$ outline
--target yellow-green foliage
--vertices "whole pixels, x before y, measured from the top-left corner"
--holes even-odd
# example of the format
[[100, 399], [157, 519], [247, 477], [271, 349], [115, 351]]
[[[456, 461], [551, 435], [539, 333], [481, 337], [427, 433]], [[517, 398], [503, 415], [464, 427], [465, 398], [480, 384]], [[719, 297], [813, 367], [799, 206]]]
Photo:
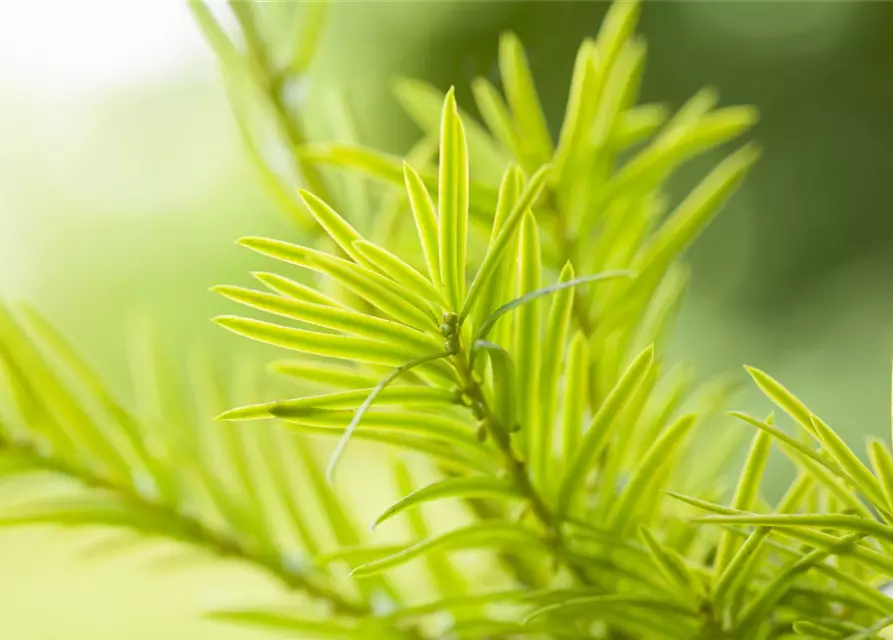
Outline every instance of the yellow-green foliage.
[[[498, 43], [503, 92], [481, 78], [471, 86], [483, 123], [461, 111], [455, 95], [407, 78], [395, 83], [396, 96], [424, 135], [404, 159], [357, 145], [345, 104], [332, 106], [339, 142], [308, 142], [283, 88], [306, 70], [322, 25], [321, 5], [306, 11], [306, 30], [288, 47], [273, 47], [264, 36], [262, 3], [231, 2], [240, 37], [233, 40], [201, 1], [190, 5], [219, 58], [247, 147], [267, 188], [304, 230], [305, 244], [245, 237], [240, 244], [279, 263], [285, 274], [255, 273], [261, 289], [222, 285], [215, 290], [256, 314], [220, 316], [215, 321], [235, 333], [294, 353], [270, 368], [313, 393], [233, 407], [218, 415], [230, 398], [208, 367], [198, 366], [175, 407], [161, 400], [134, 412], [118, 401], [50, 327], [34, 313], [0, 315], [0, 354], [7, 392], [0, 444], [0, 474], [67, 480], [42, 496], [1, 512], [0, 524], [108, 525], [241, 559], [276, 577], [297, 596], [290, 605], [211, 612], [212, 617], [298, 637], [389, 638], [620, 638], [665, 639], [872, 638], [886, 626], [893, 604], [878, 588], [893, 574], [893, 456], [886, 444], [872, 443], [870, 469], [831, 429], [769, 375], [749, 370], [761, 391], [797, 424], [804, 437], [790, 435], [772, 420], [736, 415], [757, 430], [739, 480], [725, 489], [716, 433], [702, 433], [727, 395], [721, 384], [695, 390], [679, 368], [665, 368], [664, 333], [682, 299], [688, 275], [678, 261], [740, 183], [759, 155], [753, 144], [738, 144], [679, 203], [669, 203], [664, 186], [687, 160], [737, 139], [757, 120], [750, 107], [717, 107], [716, 91], [702, 90], [672, 115], [661, 105], [636, 105], [647, 49], [634, 32], [641, 5], [621, 0], [612, 6], [597, 37], [580, 45], [563, 122], [556, 137], [549, 131], [521, 42], [509, 33]], [[394, 476], [400, 495], [367, 529], [357, 526], [345, 484]], [[759, 490], [770, 452], [777, 445], [800, 473], [777, 505], [767, 504]], [[274, 141], [291, 161], [286, 173], [271, 169], [253, 120], [259, 111], [273, 125]], [[403, 519], [408, 538], [380, 538], [377, 525]], [[169, 377], [158, 371], [146, 391], [163, 400]], [[339, 473], [373, 443], [361, 473]], [[327, 473], [316, 453], [330, 452]]]

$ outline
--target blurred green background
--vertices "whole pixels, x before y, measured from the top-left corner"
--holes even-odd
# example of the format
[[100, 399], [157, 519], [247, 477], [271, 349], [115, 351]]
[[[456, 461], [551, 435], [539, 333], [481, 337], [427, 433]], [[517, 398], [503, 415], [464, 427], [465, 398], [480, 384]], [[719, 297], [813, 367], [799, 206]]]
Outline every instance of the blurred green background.
[[[206, 289], [217, 282], [240, 282], [261, 262], [232, 245], [241, 234], [298, 237], [266, 198], [245, 158], [212, 57], [182, 3], [11, 3], [0, 11], [0, 296], [35, 302], [123, 389], [128, 365], [122, 353], [130, 324], [149, 316], [174, 350], [204, 345], [234, 354], [247, 345], [210, 325], [207, 318], [228, 308]], [[765, 146], [764, 160], [690, 255], [694, 287], [678, 325], [675, 355], [693, 361], [702, 375], [728, 371], [744, 380], [741, 363], [755, 364], [778, 377], [855, 444], [866, 434], [890, 437], [890, 364], [893, 353], [893, 219], [888, 189], [893, 170], [893, 4], [874, 2], [646, 3], [640, 29], [649, 42], [649, 58], [642, 99], [677, 106], [706, 83], [719, 88], [723, 104], [755, 104], [762, 114], [754, 136]], [[335, 2], [306, 90], [311, 132], [321, 118], [326, 91], [341, 90], [353, 104], [363, 142], [402, 153], [418, 134], [390, 94], [390, 81], [399, 74], [425, 78], [443, 88], [455, 83], [460, 101], [470, 108], [469, 79], [481, 74], [496, 82], [497, 36], [504, 29], [516, 30], [526, 47], [553, 130], [560, 124], [574, 53], [581, 39], [596, 32], [607, 5], [595, 2]], [[0, 617], [16, 639], [77, 638], [254, 637], [197, 620], [200, 607], [261, 596], [272, 587], [238, 568], [158, 567], [141, 555], [97, 560], [77, 556], [84, 539], [70, 533], [31, 531], [0, 533]], [[680, 193], [703, 173], [711, 157], [693, 163], [676, 184]], [[765, 407], [745, 391], [739, 403], [757, 412]]]

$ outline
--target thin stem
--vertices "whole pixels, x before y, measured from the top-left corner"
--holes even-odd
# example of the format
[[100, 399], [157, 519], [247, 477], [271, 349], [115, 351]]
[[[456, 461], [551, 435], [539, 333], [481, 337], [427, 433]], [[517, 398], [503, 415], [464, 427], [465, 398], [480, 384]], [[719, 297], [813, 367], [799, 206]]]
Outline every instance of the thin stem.
[[269, 574], [289, 589], [301, 591], [313, 598], [328, 602], [334, 612], [354, 617], [371, 616], [371, 611], [365, 604], [349, 600], [321, 581], [310, 576], [291, 571], [274, 557], [256, 553], [233, 536], [210, 527], [196, 517], [187, 515], [168, 505], [147, 500], [130, 486], [122, 485], [83, 469], [75, 467], [63, 460], [41, 454], [29, 443], [0, 442], [0, 448], [15, 451], [32, 459], [35, 467], [69, 477], [90, 488], [108, 491], [121, 496], [141, 509], [178, 523], [180, 528], [188, 533], [189, 541], [198, 548], [203, 549], [223, 558], [235, 558], [257, 567]]
[[298, 150], [306, 143], [308, 137], [302, 127], [290, 114], [283, 95], [283, 87], [287, 84], [288, 78], [287, 74], [276, 70], [257, 28], [253, 12], [254, 8], [250, 3], [230, 0], [229, 4], [240, 26], [244, 39], [246, 51], [253, 63], [253, 67], [258, 85], [270, 103], [277, 125], [288, 142], [290, 156], [298, 169], [309, 190], [327, 202], [333, 202], [331, 194], [318, 168], [304, 159]]
[[[516, 581], [528, 588], [541, 588], [546, 586], [542, 576], [521, 557], [509, 552], [501, 552], [498, 557], [505, 565]], [[478, 519], [485, 520], [504, 517], [504, 513], [493, 504], [483, 499], [467, 498], [465, 502]]]
[[473, 414], [480, 421], [487, 434], [494, 442], [503, 459], [505, 468], [518, 490], [525, 496], [530, 511], [545, 530], [557, 556], [565, 561], [577, 580], [584, 584], [591, 582], [582, 567], [570, 560], [562, 538], [560, 524], [540, 494], [533, 485], [527, 473], [525, 463], [514, 453], [508, 428], [502, 425], [490, 407], [482, 388], [473, 374], [468, 353], [458, 344], [453, 360], [464, 393], [468, 396]]

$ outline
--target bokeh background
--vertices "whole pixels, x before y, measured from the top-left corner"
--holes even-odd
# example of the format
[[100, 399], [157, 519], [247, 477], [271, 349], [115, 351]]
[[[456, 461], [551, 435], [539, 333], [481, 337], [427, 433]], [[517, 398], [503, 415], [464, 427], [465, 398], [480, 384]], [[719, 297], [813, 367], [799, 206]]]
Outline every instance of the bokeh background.
[[[0, 296], [37, 303], [121, 389], [129, 372], [123, 349], [131, 325], [149, 317], [174, 351], [203, 345], [234, 355], [249, 346], [210, 325], [208, 318], [227, 306], [206, 290], [215, 283], [242, 281], [255, 260], [233, 245], [234, 238], [250, 233], [297, 239], [299, 232], [279, 215], [247, 163], [212, 56], [184, 4], [173, 2], [5, 3], [0, 10]], [[867, 434], [890, 437], [890, 365], [893, 354], [893, 216], [889, 187], [893, 174], [893, 2], [652, 2], [645, 5], [640, 29], [650, 45], [642, 99], [677, 106], [706, 83], [719, 88], [723, 104], [755, 104], [762, 114], [754, 135], [765, 146], [764, 160], [689, 256], [693, 266], [692, 293], [678, 324], [674, 353], [695, 363], [701, 375], [730, 373], [744, 380], [741, 363], [755, 364], [777, 376], [856, 445]], [[391, 80], [400, 75], [424, 78], [441, 87], [456, 84], [460, 101], [470, 108], [469, 80], [480, 74], [497, 81], [497, 37], [502, 30], [514, 29], [524, 41], [553, 130], [560, 124], [574, 53], [581, 39], [596, 32], [607, 5], [596, 2], [366, 2], [335, 2], [306, 89], [311, 133], [330, 89], [341, 91], [354, 104], [362, 141], [389, 151], [404, 152], [418, 134], [390, 94]], [[0, 533], [0, 619], [17, 640], [60, 638], [257, 637], [197, 620], [196, 609], [262, 595], [271, 586], [240, 568], [179, 567], [138, 556], [96, 559], [80, 555], [77, 535], [44, 530]], [[702, 174], [710, 158], [692, 164], [675, 185], [680, 191]], [[754, 411], [763, 410], [755, 396], [744, 391], [738, 403]]]

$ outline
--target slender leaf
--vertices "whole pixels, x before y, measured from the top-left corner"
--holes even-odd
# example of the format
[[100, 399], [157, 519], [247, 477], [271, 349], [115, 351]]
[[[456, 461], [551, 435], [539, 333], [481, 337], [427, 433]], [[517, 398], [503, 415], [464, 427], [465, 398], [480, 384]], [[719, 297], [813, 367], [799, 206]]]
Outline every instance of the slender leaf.
[[237, 59], [239, 55], [233, 43], [222, 28], [212, 12], [203, 0], [197, 0], [187, 5], [200, 29], [216, 55], [222, 62], [230, 64]]
[[[798, 525], [780, 526], [775, 521], [772, 525], [755, 523], [759, 526], [772, 526], [777, 533], [817, 548], [831, 550], [848, 556], [869, 568], [887, 576], [893, 576], [893, 559], [886, 555], [862, 546], [852, 546], [840, 549], [842, 538], [824, 533], [813, 527], [819, 526], [815, 521]], [[703, 500], [673, 492], [666, 492], [669, 496], [700, 509], [725, 516], [735, 516], [763, 518], [768, 516], [744, 513]], [[819, 522], [826, 514], [818, 514]]]
[[472, 81], [471, 86], [475, 101], [483, 119], [493, 136], [510, 152], [512, 156], [518, 158], [522, 157], [520, 137], [515, 129], [509, 110], [496, 88], [487, 80], [483, 78], [477, 78]]
[[596, 461], [611, 433], [615, 418], [633, 394], [652, 366], [654, 356], [653, 348], [649, 347], [633, 360], [616, 385], [610, 392], [594, 417], [583, 439], [570, 468], [564, 477], [559, 494], [557, 514], [560, 520], [567, 514], [581, 490], [591, 466]]
[[[475, 307], [473, 317], [475, 324], [479, 324], [481, 320], [489, 315], [505, 298], [507, 293], [511, 288], [508, 275], [512, 260], [507, 259], [499, 263], [483, 285], [479, 294], [476, 290], [476, 285], [472, 282], [472, 290], [469, 295], [479, 296], [480, 301]], [[488, 253], [513, 209], [519, 195], [523, 180], [519, 167], [512, 165], [504, 173], [500, 183], [498, 203], [490, 231], [487, 250]]]
[[607, 72], [614, 65], [623, 46], [634, 31], [641, 9], [641, 3], [634, 0], [621, 1], [611, 5], [603, 20], [596, 42], [598, 54], [598, 63], [603, 72]]
[[622, 611], [639, 611], [653, 615], [671, 617], [694, 618], [696, 614], [688, 607], [675, 601], [656, 598], [652, 596], [633, 594], [610, 595], [598, 595], [570, 599], [557, 603], [548, 605], [535, 610], [528, 616], [527, 621], [535, 620], [541, 617], [554, 615], [559, 613], [564, 614], [571, 612], [580, 619], [596, 620], [604, 615], [607, 610]]
[[340, 309], [349, 308], [344, 303], [317, 291], [313, 288], [280, 275], [266, 272], [253, 272], [252, 276], [265, 285], [272, 291], [293, 299], [314, 304]]
[[299, 195], [307, 208], [319, 224], [345, 254], [359, 263], [366, 265], [364, 257], [354, 248], [354, 242], [362, 240], [362, 236], [338, 213], [323, 200], [307, 190], [299, 189]]
[[[789, 589], [796, 578], [823, 561], [837, 550], [816, 549], [783, 568], [763, 590], [752, 600], [741, 614], [741, 618], [736, 627], [735, 631], [739, 633], [750, 631], [760, 625], [774, 605]], [[838, 549], [843, 550], [854, 545], [863, 536], [859, 535], [851, 535], [841, 539]]]
[[334, 482], [335, 471], [350, 439], [365, 414], [385, 388], [399, 377], [419, 366], [436, 360], [451, 356], [450, 352], [443, 352], [420, 357], [402, 364], [394, 369], [371, 390], [366, 398], [356, 411], [331, 456], [327, 470], [327, 476], [330, 483]]
[[271, 257], [329, 275], [357, 294], [395, 319], [407, 325], [419, 329], [436, 327], [436, 321], [428, 303], [380, 274], [350, 262], [314, 250], [284, 242], [260, 238], [242, 238], [239, 243], [255, 251]]
[[354, 246], [357, 252], [372, 266], [418, 296], [425, 299], [440, 308], [446, 307], [446, 303], [442, 293], [427, 279], [416, 270], [398, 257], [377, 245], [364, 241], [357, 241]]
[[[445, 471], [463, 474], [491, 474], [495, 472], [492, 453], [481, 449], [480, 443], [476, 443], [474, 447], [462, 444], [457, 441], [447, 442], [433, 438], [429, 435], [417, 436], [407, 432], [385, 431], [360, 425], [351, 438], [386, 445], [393, 449], [418, 453], [429, 458]], [[292, 429], [306, 434], [341, 438], [347, 429], [315, 426], [298, 422], [291, 423]]]
[[[561, 387], [560, 378], [572, 313], [574, 289], [568, 288], [555, 295], [550, 308], [541, 351], [540, 370], [538, 380], [541, 398], [538, 423], [534, 430], [538, 434], [531, 446], [530, 465], [533, 473], [537, 474], [543, 484], [548, 484], [549, 470], [555, 462], [555, 434], [557, 406], [556, 396]], [[574, 269], [570, 263], [566, 263], [559, 275], [559, 283], [575, 280]], [[535, 459], [539, 461], [539, 470], [533, 471]]]
[[589, 344], [585, 335], [582, 331], [578, 330], [570, 342], [564, 375], [564, 386], [562, 416], [562, 434], [563, 452], [562, 459], [565, 464], [570, 464], [576, 454], [583, 431], [583, 423], [586, 411], [589, 386], [590, 358]]
[[[475, 449], [482, 453], [491, 453], [482, 447], [469, 424], [461, 420], [448, 416], [402, 410], [388, 411], [369, 410], [366, 414], [363, 421], [357, 428], [384, 432], [391, 431], [444, 441], [462, 447]], [[329, 428], [344, 433], [355, 411], [307, 408], [299, 409], [292, 409], [275, 406], [270, 409], [271, 415], [282, 419], [291, 424]]]
[[337, 309], [327, 306], [300, 301], [258, 291], [232, 286], [216, 286], [212, 290], [229, 299], [253, 308], [327, 329], [339, 331], [374, 340], [422, 351], [439, 347], [442, 341], [430, 334], [426, 334], [401, 324], [346, 309]]
[[499, 308], [484, 321], [478, 331], [477, 340], [485, 339], [499, 318], [521, 306], [557, 292], [583, 284], [620, 278], [630, 278], [634, 276], [633, 272], [625, 270], [617, 270], [583, 276], [533, 291], [517, 298]]
[[679, 447], [684, 439], [696, 424], [696, 416], [691, 413], [680, 418], [665, 430], [649, 449], [632, 474], [628, 482], [616, 503], [612, 507], [610, 519], [612, 528], [621, 532], [626, 529], [639, 501], [646, 490], [660, 475], [660, 470], [673, 456], [675, 449]]
[[399, 349], [390, 344], [364, 338], [358, 338], [308, 331], [236, 316], [221, 316], [214, 319], [218, 324], [235, 333], [260, 342], [313, 355], [392, 366], [402, 364], [405, 358], [414, 354], [403, 349]]
[[809, 432], [814, 433], [814, 426], [812, 420], [813, 413], [796, 397], [776, 380], [767, 374], [753, 367], [744, 367], [767, 398], [783, 410]]
[[403, 167], [405, 184], [419, 239], [431, 280], [437, 288], [442, 287], [442, 279], [440, 273], [440, 256], [438, 236], [438, 223], [436, 209], [429, 193], [422, 180], [409, 164], [404, 162]]
[[816, 416], [812, 416], [813, 432], [829, 454], [837, 463], [856, 488], [875, 505], [883, 509], [886, 505], [885, 495], [877, 479], [840, 437], [827, 425]]
[[296, 12], [295, 31], [290, 40], [295, 45], [290, 58], [290, 65], [289, 70], [293, 73], [301, 73], [306, 71], [314, 57], [319, 45], [330, 8], [330, 3], [326, 1], [301, 4], [300, 11]]
[[[404, 109], [425, 133], [437, 132], [440, 124], [441, 109], [446, 95], [436, 88], [422, 81], [405, 78], [401, 78], [394, 84], [394, 93]], [[468, 143], [469, 162], [477, 175], [498, 177], [507, 163], [507, 158], [485, 129], [472, 120], [468, 115], [460, 110], [459, 114], [465, 126]]]
[[531, 591], [524, 589], [509, 589], [507, 590], [497, 591], [447, 598], [440, 598], [423, 604], [407, 606], [385, 616], [389, 620], [399, 621], [436, 615], [460, 609], [474, 608], [483, 605], [507, 603], [523, 603], [529, 600], [534, 600], [545, 592], [539, 591]]
[[327, 565], [342, 562], [347, 564], [353, 566], [376, 560], [402, 550], [406, 546], [403, 544], [385, 544], [375, 546], [363, 545], [355, 547], [342, 547], [332, 552], [316, 556], [316, 562], [321, 565]]
[[543, 542], [534, 532], [519, 525], [503, 522], [492, 522], [490, 523], [479, 523], [449, 532], [412, 545], [393, 555], [355, 568], [351, 575], [356, 578], [367, 577], [402, 565], [429, 552], [436, 551], [452, 551], [485, 548], [508, 549], [519, 551], [529, 551], [533, 548], [543, 549]]
[[297, 437], [292, 440], [296, 453], [314, 496], [322, 508], [328, 526], [340, 546], [349, 547], [355, 547], [361, 545], [361, 539], [343, 504], [336, 497], [331, 487], [326, 481], [325, 476], [318, 463], [314, 452], [304, 438]]
[[[732, 601], [742, 587], [747, 587], [756, 570], [761, 551], [766, 547], [765, 542], [771, 530], [764, 527], [757, 527], [747, 538], [731, 558], [721, 573], [714, 571], [717, 577], [713, 584], [712, 597], [716, 607], [720, 608], [727, 601]], [[794, 481], [776, 509], [777, 513], [792, 513], [796, 511], [812, 487], [811, 479], [806, 474], [801, 474]]]
[[482, 352], [487, 355], [491, 366], [494, 413], [500, 424], [507, 432], [511, 433], [519, 426], [517, 416], [518, 403], [516, 394], [517, 386], [514, 365], [507, 351], [495, 344], [484, 341], [478, 341], [473, 344], [475, 354]]
[[[387, 155], [371, 149], [351, 147], [333, 144], [319, 144], [305, 147], [301, 151], [301, 155], [307, 162], [314, 162], [361, 171], [369, 176], [390, 184], [404, 185], [403, 162], [400, 158]], [[470, 210], [479, 218], [489, 219], [496, 205], [497, 194], [493, 187], [475, 181], [468, 184]], [[419, 175], [428, 189], [436, 191], [438, 187], [438, 175], [420, 170]]]
[[[391, 404], [431, 406], [443, 411], [445, 407], [459, 402], [460, 396], [456, 390], [416, 385], [406, 385], [396, 386], [392, 385], [380, 391], [376, 397], [376, 404]], [[281, 401], [275, 403], [282, 415], [298, 415], [302, 409], [357, 409], [377, 385], [369, 387]]]
[[615, 151], [629, 148], [651, 135], [664, 124], [668, 116], [668, 110], [663, 105], [642, 105], [629, 109], [620, 115], [610, 143]]
[[686, 249], [694, 239], [707, 225], [723, 203], [743, 179], [746, 173], [760, 156], [755, 146], [745, 146], [721, 162], [686, 198], [667, 219], [642, 250], [637, 261], [642, 267], [651, 270], [661, 270]]
[[787, 434], [776, 426], [767, 423], [741, 412], [734, 411], [729, 414], [771, 435], [777, 440], [785, 445], [817, 463], [828, 468], [836, 473], [840, 473], [832, 462], [828, 460], [820, 453]]
[[678, 589], [682, 594], [697, 588], [696, 579], [683, 560], [675, 551], [662, 544], [648, 529], [641, 528], [640, 535], [651, 557], [668, 584]]
[[598, 80], [596, 47], [594, 41], [588, 39], [583, 42], [578, 50], [572, 77], [569, 95], [562, 127], [553, 163], [555, 175], [560, 176], [575, 165], [579, 154], [579, 148], [591, 123], [597, 104], [598, 96]]
[[23, 313], [30, 331], [34, 332], [39, 341], [72, 372], [78, 381], [107, 413], [115, 425], [108, 428], [121, 433], [120, 445], [133, 451], [144, 468], [149, 474], [157, 489], [169, 498], [173, 498], [176, 492], [170, 473], [155, 456], [147, 444], [143, 428], [135, 416], [116, 400], [98, 374], [78, 353], [62, 334], [57, 330], [33, 308], [24, 305]]
[[[438, 552], [429, 552], [423, 556], [432, 580], [442, 597], [448, 597], [466, 592], [467, 587], [466, 581], [456, 568], [450, 559]], [[426, 519], [420, 509], [414, 509], [407, 514], [411, 532], [415, 539], [425, 539], [431, 536], [430, 528]], [[403, 495], [414, 494], [415, 486], [408, 469], [404, 463], [398, 461], [394, 467], [395, 478], [398, 490]], [[402, 549], [394, 549], [391, 553], [397, 553]]]
[[869, 444], [869, 453], [872, 465], [887, 503], [883, 507], [889, 512], [893, 512], [893, 455], [884, 443], [878, 440], [872, 439]]
[[[764, 431], [758, 431], [754, 437], [744, 467], [741, 471], [732, 501], [732, 508], [742, 511], [749, 511], [753, 509], [759, 497], [760, 484], [765, 473], [771, 446], [771, 440], [769, 434]], [[737, 543], [726, 531], [720, 537], [714, 562], [714, 570], [717, 577], [721, 575], [737, 550]], [[772, 421], [771, 416], [766, 422], [771, 425]]]
[[37, 500], [6, 511], [0, 518], [0, 527], [45, 524], [53, 524], [63, 526], [103, 526], [124, 527], [148, 535], [159, 536], [201, 544], [201, 532], [190, 528], [181, 520], [162, 510], [148, 509], [113, 494], [95, 493]]
[[417, 490], [386, 509], [374, 522], [373, 529], [398, 514], [431, 501], [444, 499], [478, 497], [501, 499], [520, 497], [516, 489], [504, 480], [497, 478], [481, 476], [482, 477], [452, 478], [442, 480]]
[[360, 388], [372, 388], [380, 378], [371, 372], [361, 370], [354, 366], [313, 361], [287, 360], [285, 361], [273, 361], [267, 368], [272, 372], [284, 376], [307, 382], [322, 384], [331, 387], [350, 390]]
[[[274, 408], [277, 415], [284, 417], [297, 417], [309, 415], [314, 411], [340, 410], [349, 409], [354, 410], [360, 406], [376, 386], [305, 397], [289, 400], [268, 402], [231, 409], [218, 416], [217, 420], [247, 420], [270, 417]], [[402, 386], [391, 386], [380, 391], [376, 401], [381, 405], [426, 406], [440, 406], [456, 404], [459, 400], [459, 394], [451, 390], [417, 385], [406, 385]]]
[[[540, 329], [541, 321], [540, 304], [537, 298], [532, 298], [526, 304], [517, 306], [513, 326], [514, 331], [513, 360], [516, 374], [518, 417], [522, 429], [519, 433], [519, 445], [526, 448], [526, 455], [535, 486], [541, 483], [540, 471], [541, 467], [540, 456], [544, 456], [542, 434], [538, 427], [540, 408], [540, 382], [541, 368]], [[528, 211], [524, 218], [518, 238], [516, 285], [516, 295], [521, 298], [541, 289], [542, 263], [539, 233], [534, 216]], [[486, 334], [477, 336], [476, 341], [486, 338]]]
[[553, 154], [553, 145], [525, 53], [518, 37], [512, 33], [506, 33], [499, 40], [499, 62], [501, 74], [508, 102], [511, 108], [522, 151], [529, 167], [538, 166], [550, 161]]
[[629, 97], [637, 92], [642, 73], [646, 51], [644, 40], [634, 39], [624, 43], [616, 62], [612, 68], [603, 70], [602, 86], [597, 110], [589, 135], [594, 146], [601, 151], [609, 148], [623, 110], [628, 106]]
[[56, 446], [65, 452], [79, 451], [71, 458], [79, 462], [87, 460], [90, 467], [103, 469], [117, 479], [127, 483], [131, 482], [132, 464], [121, 432], [106, 422], [98, 422], [88, 413], [80, 399], [59, 375], [58, 368], [48, 361], [42, 348], [33, 342], [13, 315], [0, 305], [0, 336], [4, 336], [7, 364], [17, 370], [14, 376], [24, 378], [16, 381], [16, 385], [27, 386], [28, 391], [21, 387], [19, 392], [25, 392], [41, 405], [42, 420], [51, 423], [44, 426]]
[[453, 310], [460, 310], [465, 294], [465, 256], [467, 240], [469, 171], [464, 127], [458, 114], [454, 92], [451, 88], [445, 99], [441, 124], [441, 132], [438, 195], [440, 272], [446, 298]]
[[699, 517], [695, 521], [729, 525], [747, 525], [764, 526], [776, 528], [802, 527], [827, 528], [856, 532], [865, 535], [871, 535], [884, 540], [893, 541], [893, 528], [863, 517], [844, 514], [749, 514], [745, 515], [720, 515]]
[[704, 90], [692, 98], [667, 124], [654, 141], [636, 155], [618, 171], [607, 186], [604, 196], [616, 198], [631, 193], [634, 189], [647, 190], [655, 187], [674, 170], [696, 155], [737, 137], [753, 126], [757, 119], [757, 113], [754, 109], [735, 107], [721, 110], [705, 115], [717, 98], [713, 90]]
[[548, 166], [543, 166], [533, 175], [520, 195], [515, 201], [513, 207], [501, 227], [495, 239], [490, 243], [487, 252], [469, 289], [459, 316], [461, 323], [468, 315], [482, 289], [493, 275], [499, 265], [504, 253], [517, 231], [526, 212], [535, 202], [544, 188], [548, 172]]

